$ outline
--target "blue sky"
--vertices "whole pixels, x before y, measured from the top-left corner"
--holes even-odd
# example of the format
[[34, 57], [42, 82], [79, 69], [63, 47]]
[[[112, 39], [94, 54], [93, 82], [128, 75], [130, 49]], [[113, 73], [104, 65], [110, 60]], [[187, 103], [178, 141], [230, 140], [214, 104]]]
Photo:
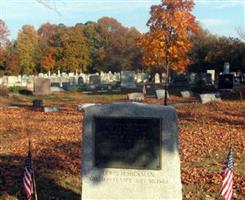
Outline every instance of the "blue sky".
[[[133, 26], [142, 32], [147, 32], [146, 23], [150, 16], [149, 13], [151, 5], [160, 3], [160, 0], [36, 0], [0, 0], [0, 18], [4, 20], [10, 30], [11, 38], [16, 38], [18, 32], [24, 24], [29, 24], [34, 25], [36, 29], [42, 24], [48, 22], [57, 24], [62, 23], [66, 25], [74, 25], [77, 23], [84, 23], [88, 21], [96, 21], [103, 16], [107, 16], [115, 18], [125, 26], [129, 27]], [[242, 27], [245, 31], [245, 0], [196, 0], [193, 12], [199, 22], [212, 33], [227, 36], [238, 37], [236, 30], [237, 27]], [[43, 1], [51, 8], [56, 8], [60, 14], [51, 9], [47, 8], [36, 1]]]

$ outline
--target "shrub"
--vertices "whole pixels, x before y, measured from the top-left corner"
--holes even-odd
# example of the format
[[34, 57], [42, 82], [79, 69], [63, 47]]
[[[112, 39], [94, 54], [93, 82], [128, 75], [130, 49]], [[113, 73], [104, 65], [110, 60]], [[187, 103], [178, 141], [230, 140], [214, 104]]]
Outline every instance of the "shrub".
[[10, 92], [15, 92], [16, 93], [20, 91], [21, 90], [27, 89], [25, 88], [27, 87], [19, 86], [13, 86], [9, 87], [9, 89]]

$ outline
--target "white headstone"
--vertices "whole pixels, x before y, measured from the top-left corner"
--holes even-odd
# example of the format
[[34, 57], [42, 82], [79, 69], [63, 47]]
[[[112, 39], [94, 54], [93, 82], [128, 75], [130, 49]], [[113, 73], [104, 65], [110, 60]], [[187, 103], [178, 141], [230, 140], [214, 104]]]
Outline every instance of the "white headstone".
[[215, 70], [207, 70], [207, 73], [210, 74], [211, 74], [212, 83], [216, 82], [215, 81]]
[[10, 87], [15, 86], [18, 81], [18, 77], [16, 76], [8, 76], [7, 79], [7, 86]]
[[221, 98], [217, 95], [219, 94], [211, 93], [207, 93], [205, 94], [200, 94], [200, 97], [202, 104], [208, 103], [214, 101], [221, 101]]
[[181, 91], [181, 93], [182, 97], [187, 98], [189, 98], [193, 96], [193, 95], [192, 91]]
[[[157, 99], [164, 99], [165, 97], [165, 90], [163, 89], [160, 89], [156, 90], [156, 93]], [[167, 91], [167, 98], [169, 98], [169, 94]]]
[[157, 72], [155, 75], [155, 82], [156, 84], [160, 83], [160, 76]]
[[144, 101], [144, 95], [145, 94], [136, 92], [134, 93], [129, 93], [128, 95], [128, 99], [131, 101]]
[[44, 107], [44, 112], [59, 112], [61, 110], [59, 106], [55, 106], [51, 107]]

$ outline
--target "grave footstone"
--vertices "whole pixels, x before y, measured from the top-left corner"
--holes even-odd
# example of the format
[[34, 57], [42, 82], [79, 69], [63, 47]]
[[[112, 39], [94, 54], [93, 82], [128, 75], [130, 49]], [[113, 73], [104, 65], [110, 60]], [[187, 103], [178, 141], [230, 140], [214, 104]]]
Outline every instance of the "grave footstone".
[[185, 91], [182, 91], [180, 92], [182, 97], [185, 98], [189, 98], [193, 96], [193, 95], [192, 91], [187, 91], [189, 90]]
[[84, 103], [86, 104], [81, 104], [77, 105], [77, 110], [79, 111], [83, 111], [85, 108], [96, 105], [95, 103]]
[[51, 92], [64, 92], [65, 90], [63, 88], [55, 86], [53, 86], [49, 89], [51, 89]]
[[178, 128], [176, 111], [171, 107], [167, 106], [153, 105], [138, 103], [115, 103], [113, 104], [89, 106], [84, 108], [83, 142], [82, 181], [82, 200], [140, 200], [146, 200], [159, 199], [157, 200], [172, 199], [177, 200], [182, 199], [180, 172], [180, 162], [178, 150]]
[[200, 94], [201, 103], [203, 104], [208, 103], [214, 101], [221, 101], [220, 95], [217, 93], [218, 94], [214, 93], [207, 93], [205, 94]]
[[128, 99], [131, 101], [144, 101], [144, 95], [145, 94], [136, 92], [134, 93], [129, 93], [128, 95]]
[[[164, 99], [165, 97], [165, 90], [163, 89], [160, 89], [156, 90], [156, 93], [157, 99]], [[169, 98], [169, 94], [167, 91], [167, 98]]]
[[59, 112], [61, 110], [59, 106], [53, 106], [51, 107], [44, 107], [44, 112], [47, 112], [45, 113], [50, 112]]

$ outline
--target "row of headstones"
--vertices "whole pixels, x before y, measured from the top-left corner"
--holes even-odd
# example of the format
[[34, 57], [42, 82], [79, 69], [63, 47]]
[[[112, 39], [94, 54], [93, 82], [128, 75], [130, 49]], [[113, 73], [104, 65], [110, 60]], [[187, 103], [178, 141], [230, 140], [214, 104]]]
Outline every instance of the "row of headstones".
[[[117, 82], [121, 81], [121, 86], [128, 88], [135, 88], [137, 83], [148, 82], [149, 78], [149, 74], [145, 73], [136, 73], [133, 71], [123, 71], [120, 73], [110, 73], [112, 72], [107, 73], [101, 72], [99, 76], [98, 72], [97, 74], [72, 73], [68, 73], [49, 74], [45, 74], [41, 73], [37, 76], [28, 76], [24, 75], [14, 76], [5, 76], [0, 79], [0, 85], [4, 85], [8, 87], [15, 86], [27, 86], [29, 90], [33, 88], [32, 84], [34, 83], [34, 79], [38, 77], [43, 78], [50, 79], [51, 83], [55, 84], [60, 87], [63, 87], [63, 85], [74, 86], [74, 85], [87, 84], [97, 85], [104, 84], [108, 84], [113, 82]], [[154, 77], [154, 81], [156, 84], [160, 83], [160, 76], [157, 72]], [[163, 80], [165, 80], [166, 76], [165, 74], [162, 74]], [[193, 74], [189, 77], [194, 77]]]
[[[202, 104], [208, 103], [214, 101], [221, 101], [221, 98], [219, 93], [206, 93], [204, 94], [200, 94], [199, 96]], [[136, 93], [129, 93], [128, 96], [128, 100], [133, 101], [144, 101], [145, 95], [144, 93], [134, 92]], [[166, 93], [164, 89], [159, 89], [155, 91], [157, 99], [164, 99]], [[194, 96], [192, 91], [185, 90], [187, 91], [182, 91], [180, 92], [182, 97], [185, 98], [190, 98]], [[169, 99], [170, 97], [168, 91], [167, 94], [167, 98]]]
[[[59, 87], [63, 87], [63, 85], [74, 86], [74, 85], [87, 84], [96, 85], [105, 84], [109, 84], [115, 82], [121, 82], [121, 87], [135, 88], [137, 83], [144, 83], [149, 81], [150, 77], [149, 73], [136, 73], [133, 71], [123, 71], [120, 73], [112, 73], [109, 71], [108, 73], [102, 72], [96, 74], [74, 73], [60, 73], [59, 70], [57, 75], [56, 73], [50, 74], [45, 74], [41, 73], [37, 76], [28, 76], [24, 75], [14, 76], [6, 76], [0, 77], [0, 85], [4, 85], [8, 87], [15, 86], [25, 86], [31, 89], [35, 78], [37, 77], [50, 79], [52, 83], [58, 85]], [[215, 70], [208, 70], [207, 72], [200, 75], [194, 73], [190, 73], [186, 75], [177, 75], [173, 77], [170, 83], [174, 85], [182, 84], [194, 84], [198, 80], [202, 79], [205, 83], [209, 84], [213, 84], [215, 80]], [[220, 85], [219, 88], [223, 88], [222, 85], [232, 88], [233, 83], [241, 83], [245, 82], [245, 76], [237, 76], [233, 74], [223, 74], [219, 75], [220, 82], [219, 80]], [[157, 84], [161, 83], [160, 78], [160, 74], [156, 73], [153, 82]], [[162, 82], [166, 81], [166, 74], [162, 73]]]
[[[102, 72], [94, 74], [76, 73], [66, 73], [58, 71], [58, 73], [47, 73], [49, 74], [39, 73], [37, 77], [33, 75], [29, 76], [25, 75], [21, 76], [22, 75], [14, 76], [6, 76], [0, 77], [0, 85], [4, 85], [8, 87], [15, 86], [28, 86], [32, 84], [33, 84], [35, 78], [43, 78], [50, 79], [52, 83], [56, 83], [60, 86], [58, 87], [63, 87], [63, 84], [75, 85], [84, 84], [96, 84], [94, 85], [103, 84], [107, 84], [115, 82], [122, 82], [122, 87], [134, 87], [135, 83], [139, 83], [146, 82], [149, 80], [149, 74], [147, 73], [136, 73], [133, 71], [121, 71], [121, 73], [113, 73], [109, 71], [108, 73]], [[156, 83], [160, 83], [160, 74], [156, 73], [154, 78], [154, 82]], [[164, 73], [163, 76], [165, 76]]]
[[[108, 73], [102, 72], [94, 74], [90, 74], [80, 73], [81, 74], [75, 73], [66, 73], [62, 72], [62, 73], [58, 72], [58, 74], [54, 73], [53, 74], [49, 74], [39, 73], [38, 76], [31, 75], [29, 76], [25, 75], [11, 76], [6, 76], [0, 77], [0, 85], [5, 85], [9, 87], [16, 85], [21, 86], [26, 86], [28, 82], [33, 82], [33, 79], [38, 78], [36, 77], [50, 79], [52, 84], [52, 82], [57, 82], [61, 84], [64, 82], [72, 84], [70, 85], [82, 83], [91, 84], [98, 84], [98, 82], [103, 83], [103, 84], [115, 82], [120, 81], [120, 73], [113, 73], [109, 71]], [[145, 73], [138, 73], [136, 74], [132, 72], [136, 81], [136, 82], [140, 82], [144, 79]]]

